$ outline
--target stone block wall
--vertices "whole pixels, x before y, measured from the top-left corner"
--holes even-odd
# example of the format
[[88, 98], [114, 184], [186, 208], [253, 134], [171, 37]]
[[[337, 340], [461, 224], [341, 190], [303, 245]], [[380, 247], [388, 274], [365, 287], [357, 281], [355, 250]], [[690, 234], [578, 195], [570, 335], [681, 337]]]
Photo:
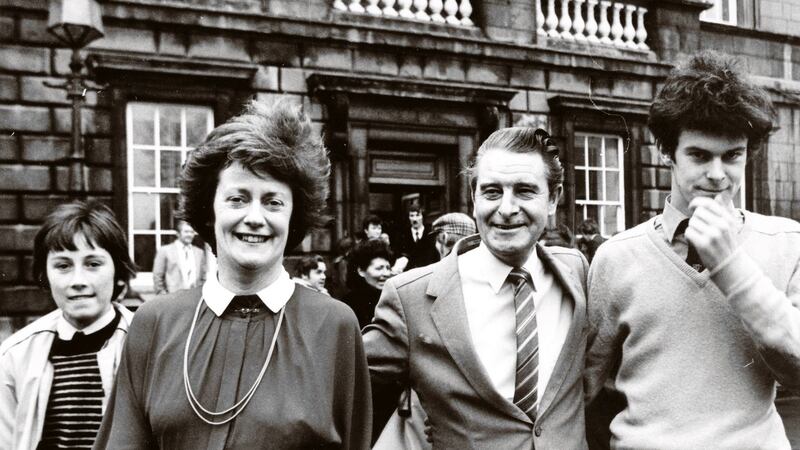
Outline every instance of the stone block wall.
[[800, 221], [800, 157], [797, 156], [800, 151], [800, 108], [796, 105], [779, 104], [778, 108], [780, 129], [770, 138], [766, 151], [761, 153], [753, 166], [754, 170], [753, 195], [754, 210], [761, 213], [781, 216]]
[[[0, 318], [0, 339], [11, 329], [20, 327], [52, 305], [47, 295], [36, 286], [31, 274], [33, 238], [44, 216], [57, 205], [69, 201], [68, 170], [63, 160], [70, 153], [71, 107], [65, 91], [47, 87], [44, 83], [63, 83], [67, 79], [70, 51], [56, 47], [55, 41], [46, 30], [46, 14], [40, 11], [4, 10], [0, 15], [1, 38], [0, 49], [0, 199], [0, 316], [13, 309], [14, 316]], [[82, 126], [89, 184], [88, 196], [110, 204], [113, 192], [112, 161], [109, 149], [111, 136], [109, 101], [103, 93], [87, 92], [82, 113]], [[131, 40], [131, 45], [140, 45], [139, 41]]]

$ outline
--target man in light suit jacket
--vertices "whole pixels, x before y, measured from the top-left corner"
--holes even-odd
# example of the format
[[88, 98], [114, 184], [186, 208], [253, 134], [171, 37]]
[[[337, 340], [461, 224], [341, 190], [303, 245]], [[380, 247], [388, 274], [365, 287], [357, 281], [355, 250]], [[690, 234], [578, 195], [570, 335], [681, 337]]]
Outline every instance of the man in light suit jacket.
[[526, 128], [509, 128], [496, 131], [483, 143], [469, 172], [479, 234], [461, 240], [451, 254], [436, 264], [408, 271], [387, 281], [372, 323], [364, 329], [364, 341], [372, 378], [376, 382], [399, 382], [415, 389], [432, 425], [433, 449], [586, 449], [582, 377], [585, 343], [585, 280], [588, 264], [579, 250], [538, 246], [537, 241], [556, 208], [562, 189], [563, 172], [556, 148], [545, 131]]
[[160, 248], [154, 260], [153, 271], [154, 289], [157, 295], [200, 286], [204, 283], [206, 276], [204, 251], [191, 243], [197, 234], [187, 222], [179, 221], [176, 228], [179, 237], [171, 243]]

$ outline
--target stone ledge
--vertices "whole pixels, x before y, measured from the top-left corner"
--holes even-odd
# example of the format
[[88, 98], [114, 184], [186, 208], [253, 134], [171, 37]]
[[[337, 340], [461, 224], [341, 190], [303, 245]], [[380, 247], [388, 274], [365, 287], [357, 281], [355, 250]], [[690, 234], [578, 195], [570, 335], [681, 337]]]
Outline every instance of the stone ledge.
[[309, 76], [307, 81], [311, 95], [338, 93], [349, 95], [363, 95], [386, 96], [396, 98], [408, 98], [451, 102], [472, 103], [502, 106], [507, 106], [509, 101], [519, 92], [515, 89], [495, 88], [479, 85], [461, 83], [457, 84], [390, 77], [353, 76], [337, 74], [316, 73]]
[[223, 81], [249, 84], [257, 71], [258, 66], [252, 63], [246, 63], [230, 61], [204, 60], [148, 55], [134, 55], [93, 53], [87, 59], [87, 64], [93, 74], [102, 79], [111, 79], [141, 75], [162, 78], [168, 76], [202, 79], [207, 83], [217, 83]]
[[643, 101], [600, 97], [563, 95], [557, 95], [548, 100], [551, 110], [555, 111], [570, 110], [599, 110], [647, 117], [649, 113], [650, 101]]

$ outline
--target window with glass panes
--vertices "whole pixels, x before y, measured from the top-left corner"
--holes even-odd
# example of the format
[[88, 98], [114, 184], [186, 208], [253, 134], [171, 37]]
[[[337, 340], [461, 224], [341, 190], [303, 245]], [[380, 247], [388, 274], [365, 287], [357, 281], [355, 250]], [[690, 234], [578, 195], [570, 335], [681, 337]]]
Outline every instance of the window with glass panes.
[[175, 215], [178, 205], [178, 179], [182, 165], [188, 153], [200, 144], [213, 127], [213, 110], [207, 107], [188, 105], [132, 102], [127, 105], [126, 115], [127, 135], [128, 220], [129, 251], [140, 271], [140, 276], [148, 276], [152, 271], [154, 257], [158, 248], [175, 240]]
[[703, 21], [733, 25], [737, 25], [737, 0], [711, 0], [712, 7], [701, 12], [699, 18]]
[[575, 179], [576, 225], [587, 219], [593, 219], [598, 223], [601, 235], [609, 237], [625, 229], [623, 159], [624, 155], [622, 138], [618, 136], [582, 133], [576, 133], [574, 149], [575, 153]]

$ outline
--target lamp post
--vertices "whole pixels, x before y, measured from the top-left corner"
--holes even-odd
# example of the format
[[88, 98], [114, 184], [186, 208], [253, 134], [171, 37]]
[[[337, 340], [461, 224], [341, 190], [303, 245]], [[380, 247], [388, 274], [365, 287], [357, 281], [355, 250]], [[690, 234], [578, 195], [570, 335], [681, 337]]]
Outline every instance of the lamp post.
[[73, 50], [70, 65], [71, 73], [66, 82], [57, 84], [45, 83], [49, 87], [65, 90], [72, 103], [72, 124], [71, 147], [70, 155], [66, 158], [69, 168], [69, 190], [74, 193], [82, 193], [88, 190], [87, 181], [84, 172], [84, 152], [81, 133], [81, 108], [86, 91], [97, 87], [88, 83], [81, 74], [83, 63], [80, 54], [80, 49], [103, 36], [102, 17], [100, 6], [96, 0], [50, 0], [48, 24], [48, 31], [52, 34], [62, 43]]

